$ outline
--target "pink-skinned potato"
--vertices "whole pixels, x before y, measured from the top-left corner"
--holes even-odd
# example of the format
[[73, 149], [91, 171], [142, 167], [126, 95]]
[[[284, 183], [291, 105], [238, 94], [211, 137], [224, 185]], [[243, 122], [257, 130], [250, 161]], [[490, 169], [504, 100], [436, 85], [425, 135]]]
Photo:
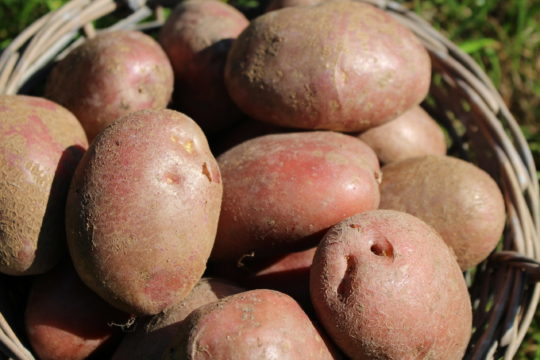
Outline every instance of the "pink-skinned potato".
[[202, 278], [196, 285], [185, 299], [155, 316], [144, 318], [134, 332], [126, 334], [113, 356], [111, 360], [137, 360], [160, 359], [161, 355], [174, 339], [177, 332], [181, 325], [183, 320], [193, 311], [202, 306], [216, 301], [227, 296], [239, 293], [245, 290], [228, 281], [216, 278]]
[[376, 210], [356, 215], [341, 222], [330, 229], [319, 245], [311, 267], [310, 284], [312, 302], [320, 321], [332, 339], [353, 360], [377, 359], [398, 360], [433, 359], [448, 360], [461, 360], [472, 332], [472, 309], [466, 284], [452, 251], [429, 225], [409, 214], [391, 210]]
[[68, 110], [46, 99], [20, 95], [0, 95], [0, 272], [11, 275], [31, 275], [43, 273], [51, 269], [65, 252], [64, 208], [70, 181], [77, 165], [88, 145], [84, 131], [75, 117]]
[[268, 258], [256, 259], [252, 260], [250, 257], [246, 257], [236, 264], [229, 263], [229, 262], [213, 264], [209, 264], [209, 270], [226, 278], [234, 281], [244, 286], [249, 289], [273, 289], [284, 293], [295, 299], [304, 309], [311, 308], [309, 290], [309, 283], [310, 269], [316, 249], [316, 246], [305, 250], [286, 254]]
[[326, 229], [345, 218], [357, 213], [377, 208], [379, 200], [378, 186], [379, 172], [378, 160], [372, 150], [357, 138], [339, 133], [320, 131], [269, 135], [258, 137], [242, 143], [219, 156], [218, 161], [222, 174], [224, 190], [222, 207], [215, 244], [212, 253], [212, 260], [235, 262], [247, 255], [257, 258], [275, 256], [316, 246]]
[[237, 39], [230, 50], [225, 69], [225, 83], [231, 97], [241, 110], [254, 119], [282, 126], [307, 129], [320, 129], [350, 132], [361, 131], [394, 119], [409, 108], [420, 103], [427, 95], [431, 74], [430, 58], [426, 50], [412, 32], [383, 11], [368, 4], [352, 1], [327, 1], [315, 6], [291, 7], [269, 12], [253, 20]]
[[228, 52], [233, 41], [247, 26], [249, 22], [244, 15], [233, 7], [221, 1], [209, 0], [191, 0], [181, 2], [174, 10], [162, 28], [159, 34], [159, 41], [170, 59], [175, 75], [174, 103], [176, 108], [191, 117], [207, 132], [211, 131], [215, 132], [228, 127], [241, 119], [242, 114], [230, 98], [225, 87], [223, 77]]
[[432, 117], [419, 106], [415, 106], [394, 120], [368, 130], [357, 136], [373, 149], [377, 155], [381, 163], [385, 164], [413, 157], [427, 155], [446, 155], [446, 144], [444, 132]]
[[459, 264], [464, 271], [475, 266], [488, 257], [497, 245], [502, 235], [506, 218], [504, 198], [497, 184], [488, 173], [471, 163], [460, 159], [448, 156], [425, 155], [392, 163], [383, 167], [383, 180], [381, 184], [381, 201], [380, 208], [407, 212], [423, 220], [434, 228], [455, 253]]
[[192, 119], [172, 110], [142, 110], [128, 115], [114, 122], [97, 137], [79, 164], [71, 185], [66, 208], [66, 226], [68, 238], [68, 247], [76, 269], [84, 282], [103, 298], [124, 311], [141, 315], [156, 314], [182, 300], [201, 278], [214, 242], [222, 196], [222, 185], [219, 169], [202, 131]]
[[100, 34], [74, 49], [54, 67], [46, 83], [45, 96], [72, 111], [82, 124], [90, 141], [104, 128], [118, 118], [138, 110], [166, 108], [170, 100], [173, 88], [173, 73], [171, 65], [165, 53], [155, 40], [142, 32], [135, 31], [119, 30]]
[[309, 318], [292, 298], [282, 293], [273, 290], [257, 289], [226, 297], [216, 302], [208, 304], [192, 312], [185, 320], [170, 348], [165, 351], [162, 359], [173, 360], [187, 359], [198, 360], [242, 360], [255, 359], [268, 360], [272, 359], [291, 360], [309, 359], [313, 360], [338, 358], [331, 346], [327, 344]]
[[95, 356], [99, 353], [103, 354], [119, 340], [122, 334], [119, 327], [114, 327], [114, 324], [122, 324], [127, 322], [130, 316], [112, 307], [84, 285], [70, 263], [66, 262], [49, 272], [34, 279], [25, 311], [25, 323], [28, 337], [33, 349], [41, 360], [82, 360], [91, 355]]

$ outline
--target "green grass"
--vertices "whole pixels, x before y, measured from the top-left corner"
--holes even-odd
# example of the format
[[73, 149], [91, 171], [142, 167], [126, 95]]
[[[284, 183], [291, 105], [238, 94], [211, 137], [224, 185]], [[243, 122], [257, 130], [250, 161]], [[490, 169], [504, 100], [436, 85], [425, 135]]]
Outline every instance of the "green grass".
[[530, 146], [538, 169], [540, 162], [540, 1], [534, 0], [461, 0], [412, 0], [402, 2], [414, 10], [444, 33], [464, 51], [470, 54], [483, 68], [492, 80], [521, 126]]
[[[402, 0], [401, 2], [418, 13], [444, 33], [464, 51], [470, 54], [485, 70], [501, 93], [504, 99], [519, 122], [528, 141], [538, 168], [540, 161], [540, 1], [536, 0]], [[0, 50], [6, 47], [12, 39], [41, 14], [56, 9], [67, 0], [0, 0]], [[536, 320], [531, 327], [517, 357], [518, 360], [531, 359], [540, 360], [540, 324]], [[246, 10], [258, 5], [258, 0], [229, 0], [242, 5]]]

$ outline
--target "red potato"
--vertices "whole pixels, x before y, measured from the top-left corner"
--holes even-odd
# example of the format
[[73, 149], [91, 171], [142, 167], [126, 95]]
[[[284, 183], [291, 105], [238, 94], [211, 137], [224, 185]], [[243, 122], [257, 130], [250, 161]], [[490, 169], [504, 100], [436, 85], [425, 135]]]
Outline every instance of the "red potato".
[[218, 157], [224, 185], [223, 201], [216, 240], [212, 254], [212, 260], [235, 262], [249, 254], [257, 257], [268, 257], [308, 248], [316, 244], [327, 228], [347, 217], [360, 212], [377, 208], [379, 200], [377, 180], [379, 176], [378, 161], [370, 148], [354, 137], [332, 132], [305, 132], [262, 136], [245, 142], [231, 149]]
[[239, 264], [226, 263], [218, 264], [210, 264], [210, 268], [215, 275], [219, 274], [224, 277], [229, 278], [249, 289], [273, 289], [284, 293], [292, 297], [303, 306], [304, 309], [311, 308], [309, 290], [309, 279], [310, 269], [316, 249], [315, 247], [303, 251], [295, 252], [266, 259], [260, 259], [253, 261], [248, 257], [244, 258]]
[[322, 129], [351, 132], [364, 130], [392, 120], [411, 107], [420, 103], [426, 96], [430, 83], [431, 69], [429, 55], [417, 38], [409, 30], [383, 11], [367, 4], [353, 1], [328, 1], [315, 6], [285, 8], [267, 13], [253, 20], [237, 39], [231, 48], [225, 69], [225, 83], [232, 99], [244, 112], [254, 119], [282, 126], [307, 129]]
[[397, 118], [382, 125], [370, 129], [357, 136], [373, 149], [377, 155], [382, 164], [387, 164], [397, 161], [418, 156], [429, 155], [446, 155], [446, 145], [445, 136], [442, 130], [436, 122], [420, 106], [415, 106]]
[[309, 318], [291, 297], [275, 291], [262, 289], [249, 291], [227, 297], [219, 301], [204, 306], [196, 310], [187, 317], [171, 347], [163, 355], [163, 359], [222, 360], [274, 359], [293, 360], [302, 360], [337, 359]]
[[456, 254], [459, 264], [464, 271], [475, 266], [488, 257], [497, 245], [503, 233], [506, 217], [503, 195], [494, 180], [485, 171], [466, 161], [448, 156], [428, 155], [404, 160], [387, 165], [383, 169], [383, 180], [381, 184], [381, 208], [407, 212], [421, 219], [433, 227]]
[[147, 318], [137, 327], [135, 331], [126, 335], [111, 360], [137, 360], [158, 359], [173, 340], [184, 319], [193, 311], [202, 306], [216, 301], [227, 296], [239, 293], [244, 290], [224, 280], [209, 278], [202, 278], [184, 300], [161, 313], [151, 318]]
[[19, 95], [0, 95], [0, 272], [11, 275], [30, 275], [43, 273], [51, 269], [65, 252], [64, 206], [71, 178], [77, 165], [88, 145], [83, 129], [75, 117], [64, 108], [46, 99]]
[[120, 339], [121, 333], [120, 329], [112, 325], [126, 323], [130, 316], [110, 306], [84, 285], [77, 275], [72, 266], [68, 263], [54, 269], [50, 272], [35, 279], [32, 286], [25, 313], [25, 322], [28, 336], [33, 349], [41, 360], [82, 360], [91, 355], [103, 354]]
[[156, 314], [182, 300], [201, 278], [214, 241], [221, 204], [222, 186], [219, 168], [209, 149], [205, 136], [195, 122], [183, 114], [170, 110], [143, 110], [126, 116], [114, 122], [97, 137], [79, 164], [70, 188], [66, 209], [66, 226], [70, 253], [77, 271], [85, 283], [108, 302], [127, 312], [143, 315]]
[[174, 70], [176, 82], [174, 91], [175, 105], [178, 109], [194, 119], [205, 131], [218, 131], [228, 127], [241, 119], [242, 115], [227, 93], [223, 78], [224, 68], [228, 52], [233, 41], [249, 23], [245, 16], [233, 7], [220, 1], [210, 0], [192, 0], [182, 2], [176, 7], [162, 28], [159, 35], [159, 41], [170, 59]]
[[135, 31], [116, 31], [101, 33], [73, 50], [55, 66], [47, 81], [45, 92], [46, 97], [58, 102], [73, 112], [82, 124], [90, 141], [104, 128], [114, 120], [131, 112], [144, 109], [156, 109], [165, 108], [170, 100], [173, 88], [173, 73], [170, 62], [158, 43], [146, 34]]
[[408, 214], [390, 210], [376, 210], [353, 216], [331, 228], [318, 247], [311, 270], [310, 286], [313, 305], [321, 322], [335, 343], [352, 359], [371, 359], [404, 360], [423, 359], [458, 360], [462, 359], [472, 331], [472, 310], [467, 287], [453, 253], [435, 231], [422, 221]]

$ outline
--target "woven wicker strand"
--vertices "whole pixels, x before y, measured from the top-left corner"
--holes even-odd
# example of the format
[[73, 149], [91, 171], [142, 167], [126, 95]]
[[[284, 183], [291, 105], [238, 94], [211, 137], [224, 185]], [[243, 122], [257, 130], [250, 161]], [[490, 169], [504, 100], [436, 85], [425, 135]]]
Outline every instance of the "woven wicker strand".
[[[474, 308], [474, 330], [465, 359], [513, 359], [534, 316], [540, 297], [540, 211], [539, 188], [534, 160], [519, 126], [504, 103], [500, 95], [488, 77], [474, 60], [436, 30], [427, 22], [397, 2], [384, 0], [356, 0], [372, 4], [386, 11], [414, 32], [427, 48], [432, 58], [434, 77], [429, 98], [423, 105], [446, 129], [452, 141], [450, 153], [475, 163], [491, 174], [497, 181], [504, 195], [508, 222], [500, 246], [488, 259], [466, 275]], [[37, 75], [55, 61], [62, 58], [73, 48], [102, 30], [135, 29], [146, 31], [159, 28], [165, 20], [163, 9], [157, 5], [171, 6], [175, 1], [153, 1], [150, 7], [145, 0], [72, 0], [61, 8], [42, 17], [22, 32], [0, 56], [0, 94], [26, 93], [41, 81]], [[34, 359], [33, 355], [19, 340], [2, 314], [0, 312], [0, 355], [4, 354], [3, 358], [26, 360]], [[130, 11], [122, 20], [106, 29], [96, 29], [93, 22], [121, 8]]]

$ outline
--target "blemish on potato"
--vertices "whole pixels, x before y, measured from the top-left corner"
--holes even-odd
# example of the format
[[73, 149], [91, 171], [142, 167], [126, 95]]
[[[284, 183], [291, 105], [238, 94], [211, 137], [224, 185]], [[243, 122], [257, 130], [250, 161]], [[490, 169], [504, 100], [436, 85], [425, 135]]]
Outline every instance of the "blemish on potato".
[[[191, 154], [193, 151], [193, 142], [190, 140], [187, 141], [187, 142], [183, 144], [183, 146], [186, 151], [187, 152]], [[204, 167], [206, 164], [205, 162], [205, 164]]]
[[178, 137], [177, 137], [174, 135], [173, 134], [170, 138], [172, 142], [177, 143], [178, 141]]
[[349, 227], [354, 229], [358, 229], [361, 228], [361, 225], [357, 224], [350, 224]]
[[370, 251], [374, 254], [378, 256], [388, 257], [393, 259], [394, 257], [394, 253], [392, 244], [384, 237], [380, 237], [382, 238], [377, 239], [375, 243], [370, 247]]
[[202, 167], [202, 173], [207, 177], [210, 182], [212, 181], [211, 175], [209, 170], [208, 167], [207, 163], [205, 162]]
[[180, 182], [180, 178], [178, 175], [170, 173], [167, 173], [165, 176], [165, 181], [169, 184], [179, 184]]
[[357, 262], [356, 258], [352, 255], [347, 255], [346, 258], [347, 265], [345, 273], [337, 289], [337, 296], [340, 302], [346, 302], [351, 295], [353, 290], [353, 283], [357, 267]]

